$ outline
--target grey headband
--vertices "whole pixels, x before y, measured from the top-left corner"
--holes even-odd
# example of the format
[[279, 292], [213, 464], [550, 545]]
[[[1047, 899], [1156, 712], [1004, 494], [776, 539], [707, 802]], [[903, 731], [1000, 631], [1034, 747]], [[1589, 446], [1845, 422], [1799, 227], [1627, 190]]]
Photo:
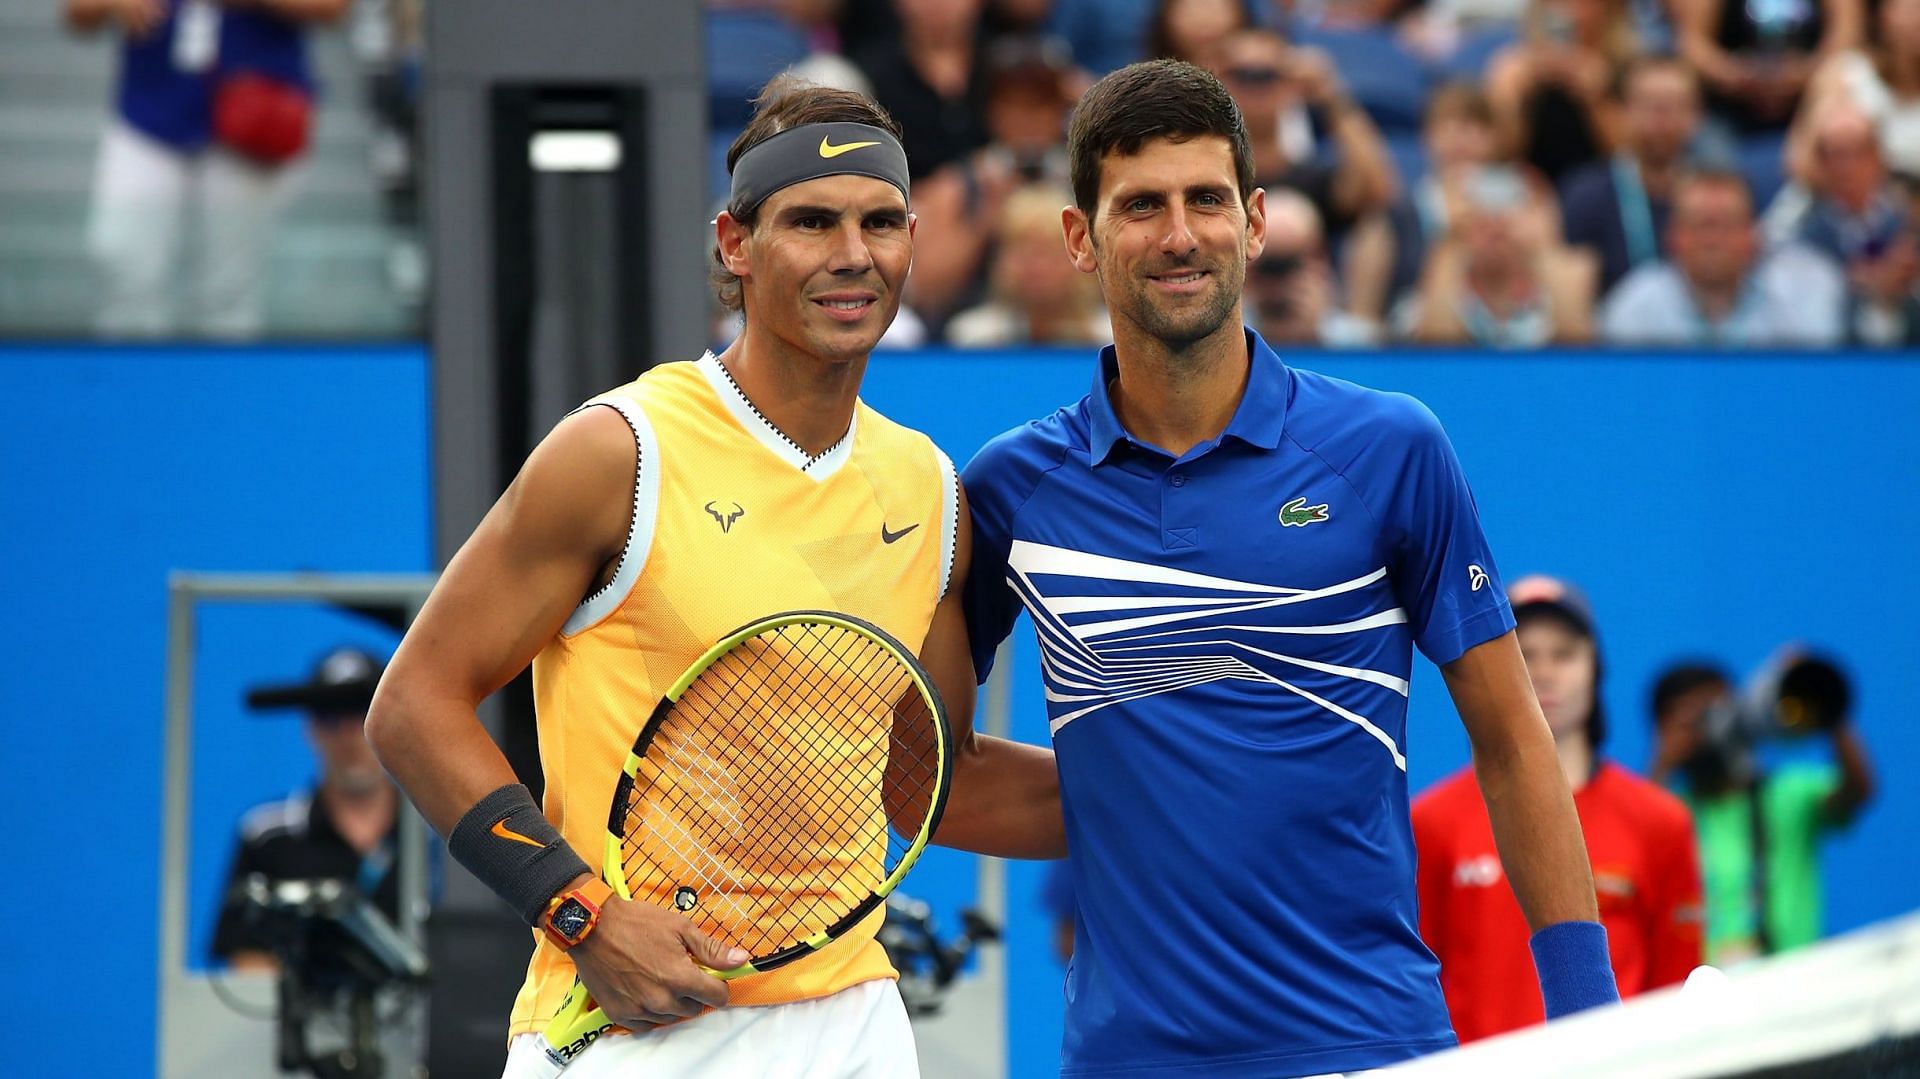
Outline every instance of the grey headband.
[[891, 184], [908, 198], [909, 182], [906, 155], [897, 138], [882, 128], [854, 122], [809, 123], [773, 135], [742, 154], [732, 170], [729, 205], [749, 213], [778, 190], [804, 181], [834, 175], [856, 175], [872, 177]]

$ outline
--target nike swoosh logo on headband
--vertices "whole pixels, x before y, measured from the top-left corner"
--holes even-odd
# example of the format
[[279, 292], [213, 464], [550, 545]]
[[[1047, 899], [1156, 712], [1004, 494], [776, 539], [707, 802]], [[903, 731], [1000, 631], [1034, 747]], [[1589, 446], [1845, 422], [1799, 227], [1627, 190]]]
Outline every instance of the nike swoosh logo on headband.
[[529, 837], [508, 828], [507, 823], [508, 818], [500, 821], [493, 825], [491, 831], [501, 838], [519, 842], [539, 848], [543, 848], [543, 844]]
[[823, 136], [818, 150], [819, 156], [823, 159], [831, 159], [852, 150], [880, 145], [877, 141], [870, 141], [854, 142], [837, 146], [831, 145], [827, 136]]

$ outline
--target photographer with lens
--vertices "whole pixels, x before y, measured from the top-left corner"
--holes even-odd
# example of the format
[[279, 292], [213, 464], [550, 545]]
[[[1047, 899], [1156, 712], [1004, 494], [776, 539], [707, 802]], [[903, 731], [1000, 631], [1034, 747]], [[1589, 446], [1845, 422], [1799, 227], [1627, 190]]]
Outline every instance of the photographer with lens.
[[365, 716], [382, 669], [382, 663], [364, 651], [342, 647], [323, 657], [306, 684], [262, 688], [249, 696], [255, 708], [297, 707], [307, 711], [306, 731], [321, 771], [312, 789], [254, 808], [244, 816], [212, 949], [214, 955], [236, 969], [272, 969], [277, 966], [275, 928], [248, 899], [249, 883], [259, 877], [268, 885], [289, 881], [341, 881], [372, 900], [389, 919], [396, 915], [399, 897], [395, 872], [399, 796], [365, 740]]
[[[1696, 662], [1673, 664], [1657, 678], [1651, 699], [1657, 748], [1650, 776], [1682, 793], [1693, 813], [1699, 839], [1705, 888], [1708, 961], [1720, 966], [1813, 943], [1822, 935], [1823, 909], [1819, 851], [1822, 840], [1850, 824], [1873, 795], [1873, 776], [1865, 748], [1851, 724], [1851, 687], [1833, 662], [1790, 649], [1764, 667], [1743, 697], [1719, 666]], [[1789, 760], [1770, 768], [1762, 766], [1760, 746], [1824, 738], [1831, 748], [1831, 761]]]

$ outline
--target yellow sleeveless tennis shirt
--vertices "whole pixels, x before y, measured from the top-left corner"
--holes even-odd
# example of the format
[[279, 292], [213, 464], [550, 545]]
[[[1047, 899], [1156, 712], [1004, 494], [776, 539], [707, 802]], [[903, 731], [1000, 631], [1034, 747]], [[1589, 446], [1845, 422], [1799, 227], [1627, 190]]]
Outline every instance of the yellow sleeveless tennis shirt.
[[[544, 811], [572, 846], [598, 869], [606, 843], [606, 821], [616, 781], [639, 728], [672, 683], [712, 644], [758, 617], [795, 609], [833, 609], [873, 622], [916, 653], [949, 582], [957, 517], [957, 480], [951, 462], [924, 434], [899, 426], [859, 402], [846, 437], [812, 460], [760, 415], [711, 352], [697, 361], [668, 363], [587, 403], [616, 408], [634, 431], [638, 465], [631, 532], [611, 583], [585, 601], [534, 661], [534, 691], [545, 791]], [[729, 982], [732, 1004], [770, 1004], [822, 997], [863, 981], [897, 976], [875, 938], [883, 909], [841, 940], [777, 970]], [[543, 1030], [575, 979], [571, 961], [536, 932], [536, 947], [512, 1013], [510, 1035]]]

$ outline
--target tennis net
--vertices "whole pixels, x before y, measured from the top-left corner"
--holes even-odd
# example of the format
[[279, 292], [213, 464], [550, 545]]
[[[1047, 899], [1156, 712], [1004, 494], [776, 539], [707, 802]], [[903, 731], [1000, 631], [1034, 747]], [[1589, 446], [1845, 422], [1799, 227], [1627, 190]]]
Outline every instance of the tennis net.
[[1696, 1079], [1700, 1077], [1752, 1077], [1756, 1079], [1885, 1079], [1920, 1076], [1920, 912], [1799, 951], [1732, 969], [1724, 979], [1695, 977], [1689, 986], [1647, 994], [1626, 1003], [1431, 1056], [1382, 1073], [1395, 1079], [1461, 1079], [1465, 1077], [1631, 1077], [1635, 1079]]

